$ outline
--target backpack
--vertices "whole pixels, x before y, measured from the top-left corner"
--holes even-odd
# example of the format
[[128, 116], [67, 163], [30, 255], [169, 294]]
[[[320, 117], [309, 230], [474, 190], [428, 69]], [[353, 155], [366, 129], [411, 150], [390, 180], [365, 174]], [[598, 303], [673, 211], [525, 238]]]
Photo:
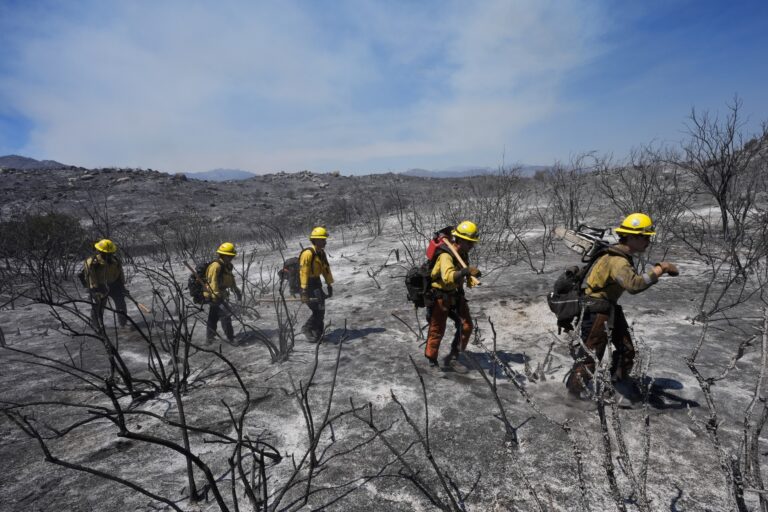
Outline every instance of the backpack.
[[187, 287], [195, 304], [202, 304], [206, 301], [203, 294], [205, 287], [205, 283], [207, 268], [213, 261], [209, 261], [200, 264], [195, 267], [194, 273], [191, 273], [188, 279]]
[[[304, 251], [311, 250], [310, 248], [303, 248], [297, 257], [292, 257], [285, 261], [282, 269], [277, 272], [280, 279], [280, 289], [284, 291], [284, 283], [287, 282], [290, 294], [293, 295], [297, 295], [301, 293], [300, 274], [300, 259]], [[312, 265], [315, 257], [315, 252], [312, 250], [312, 260], [309, 265]]]
[[563, 331], [568, 332], [574, 330], [573, 324], [574, 320], [580, 321], [583, 305], [584, 288], [583, 283], [589, 272], [600, 257], [607, 254], [621, 255], [629, 258], [629, 256], [614, 250], [607, 246], [602, 246], [591, 254], [585, 265], [568, 267], [556, 280], [552, 291], [547, 296], [547, 300], [550, 310], [557, 316], [558, 335]]
[[426, 307], [429, 300], [427, 296], [431, 288], [431, 273], [437, 258], [442, 249], [443, 242], [449, 235], [453, 227], [449, 226], [439, 231], [435, 232], [433, 237], [429, 242], [426, 251], [427, 259], [420, 265], [411, 267], [406, 273], [405, 282], [408, 301], [413, 303], [415, 308]]

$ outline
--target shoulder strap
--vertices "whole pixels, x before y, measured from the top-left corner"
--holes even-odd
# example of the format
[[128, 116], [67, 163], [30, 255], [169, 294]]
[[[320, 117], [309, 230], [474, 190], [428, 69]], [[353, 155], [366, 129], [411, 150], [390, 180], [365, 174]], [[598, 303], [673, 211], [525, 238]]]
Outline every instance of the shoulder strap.
[[307, 251], [310, 251], [312, 256], [311, 255], [310, 266], [313, 265], [315, 257], [317, 256], [316, 250], [315, 250], [314, 246], [310, 246], [302, 249], [299, 255], [299, 264], [303, 254]]
[[[619, 256], [627, 259], [631, 266], [634, 264], [632, 257], [623, 251], [617, 249], [613, 246], [609, 246], [598, 251], [588, 264], [582, 276], [579, 284], [581, 289], [585, 288], [584, 283], [586, 280], [593, 267], [601, 257], [608, 255]], [[603, 288], [595, 290], [600, 292]]]
[[592, 269], [599, 259], [604, 256], [608, 254], [610, 247], [607, 247], [600, 250], [591, 258], [583, 272], [579, 281], [579, 288], [583, 290], [586, 288], [585, 283]]
[[435, 266], [439, 256], [443, 253], [450, 253], [445, 247], [442, 241], [436, 248], [432, 259], [429, 260], [429, 267], [430, 273]]

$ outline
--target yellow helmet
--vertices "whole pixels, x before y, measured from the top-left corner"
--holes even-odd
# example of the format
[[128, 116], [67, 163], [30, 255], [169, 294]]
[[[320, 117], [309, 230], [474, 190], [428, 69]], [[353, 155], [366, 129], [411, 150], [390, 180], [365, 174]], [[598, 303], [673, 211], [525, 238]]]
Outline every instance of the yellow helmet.
[[234, 256], [236, 255], [236, 250], [234, 244], [230, 242], [225, 242], [221, 244], [216, 252], [221, 255]]
[[466, 220], [458, 224], [458, 226], [453, 230], [451, 232], [452, 235], [473, 242], [479, 241], [479, 232], [478, 228], [476, 224], [470, 221]]
[[328, 232], [326, 228], [322, 226], [317, 226], [319, 227], [316, 227], [312, 230], [309, 238], [312, 239], [327, 239], [328, 237]]
[[99, 251], [103, 253], [111, 254], [117, 252], [117, 246], [111, 240], [107, 239], [102, 239], [94, 244], [94, 247]]
[[616, 233], [627, 235], [635, 234], [651, 236], [655, 234], [653, 223], [651, 219], [648, 215], [641, 213], [632, 213], [625, 218], [619, 227], [615, 228]]

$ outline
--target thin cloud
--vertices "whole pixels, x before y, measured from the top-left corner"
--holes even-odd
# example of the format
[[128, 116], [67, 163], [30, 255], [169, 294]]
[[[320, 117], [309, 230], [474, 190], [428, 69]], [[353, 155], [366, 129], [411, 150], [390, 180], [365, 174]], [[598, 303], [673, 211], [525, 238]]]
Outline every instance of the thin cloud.
[[[3, 24], [15, 23], [16, 33], [0, 78], [0, 99], [33, 123], [22, 152], [89, 166], [112, 165], [153, 167], [169, 170], [204, 170], [217, 167], [236, 167], [257, 171], [333, 168], [368, 170], [385, 162], [395, 168], [408, 167], [411, 158], [486, 155], [482, 164], [494, 164], [504, 144], [524, 127], [548, 117], [562, 107], [558, 88], [569, 71], [585, 64], [599, 51], [600, 13], [591, 3], [510, 2], [499, 0], [469, 4], [465, 2], [430, 2], [416, 6], [409, 3], [354, 2], [334, 4], [335, 12], [320, 11], [319, 3], [186, 2], [80, 3], [76, 9], [14, 12]], [[38, 17], [34, 30], [21, 30], [33, 15]]]

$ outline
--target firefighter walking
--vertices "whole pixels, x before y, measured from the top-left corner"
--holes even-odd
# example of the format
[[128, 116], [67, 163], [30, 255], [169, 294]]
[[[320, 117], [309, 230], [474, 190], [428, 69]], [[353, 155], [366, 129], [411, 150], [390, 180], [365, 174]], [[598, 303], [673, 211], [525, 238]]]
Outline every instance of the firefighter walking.
[[576, 360], [566, 383], [569, 394], [578, 398], [592, 379], [596, 368], [596, 361], [588, 354], [593, 352], [601, 361], [610, 340], [614, 348], [610, 371], [613, 381], [627, 387], [632, 397], [639, 397], [639, 386], [630, 378], [635, 356], [635, 350], [623, 310], [617, 302], [625, 291], [631, 294], [640, 293], [655, 284], [663, 274], [677, 276], [677, 267], [669, 262], [656, 263], [647, 273], [639, 274], [635, 271], [633, 256], [646, 250], [655, 231], [651, 218], [643, 213], [633, 213], [626, 217], [615, 231], [619, 236], [619, 243], [611, 246], [595, 262], [585, 280], [584, 313], [581, 325], [581, 339], [589, 352], [580, 346], [576, 355]]
[[91, 320], [93, 327], [99, 330], [104, 329], [103, 316], [109, 300], [113, 301], [114, 309], [117, 313], [117, 322], [120, 327], [126, 326], [128, 318], [125, 298], [129, 293], [125, 286], [125, 280], [121, 261], [116, 255], [117, 245], [108, 239], [103, 239], [93, 244], [98, 253], [86, 259], [84, 266], [84, 275], [92, 304], [91, 315]]
[[[324, 331], [325, 299], [333, 297], [333, 277], [325, 250], [328, 237], [328, 232], [325, 227], [319, 226], [312, 229], [309, 239], [312, 245], [301, 252], [299, 259], [299, 273], [301, 292], [301, 300], [311, 309], [311, 315], [303, 326], [302, 331], [309, 342], [317, 342], [322, 336]], [[327, 286], [327, 294], [323, 294], [321, 275]]]
[[232, 309], [229, 300], [230, 290], [234, 292], [239, 302], [242, 298], [242, 294], [236, 283], [233, 271], [232, 259], [237, 255], [234, 244], [224, 241], [217, 250], [217, 259], [210, 263], [207, 268], [205, 277], [206, 285], [203, 295], [205, 300], [209, 305], [209, 312], [207, 320], [207, 326], [206, 341], [212, 344], [216, 336], [217, 327], [219, 322], [229, 343], [234, 343], [234, 331], [232, 323]]
[[[480, 271], [474, 267], [460, 268], [459, 263], [450, 250], [440, 246], [430, 274], [431, 286], [429, 302], [427, 306], [427, 317], [429, 324], [425, 355], [432, 367], [438, 367], [438, 351], [446, 329], [447, 319], [453, 319], [457, 328], [457, 332], [449, 354], [443, 360], [444, 366], [450, 366], [460, 353], [465, 350], [473, 329], [473, 325], [464, 291], [465, 282], [471, 287], [470, 277], [480, 277]], [[447, 240], [458, 249], [459, 256], [468, 264], [468, 254], [479, 240], [478, 227], [472, 221], [464, 221], [451, 231], [452, 240]]]

